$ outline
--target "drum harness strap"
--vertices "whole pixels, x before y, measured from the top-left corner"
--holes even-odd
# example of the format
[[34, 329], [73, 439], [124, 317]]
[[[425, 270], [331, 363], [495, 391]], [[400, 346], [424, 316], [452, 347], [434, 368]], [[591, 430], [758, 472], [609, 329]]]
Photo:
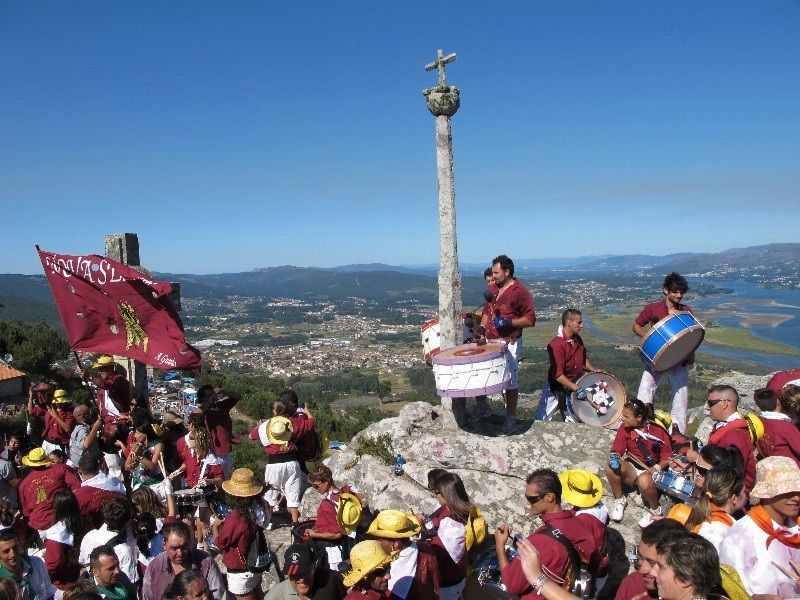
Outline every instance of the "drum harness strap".
[[636, 444], [640, 452], [641, 452], [648, 467], [651, 467], [658, 463], [657, 457], [654, 457], [645, 440], [650, 440], [653, 446], [653, 450], [660, 449], [661, 444], [663, 444], [662, 440], [657, 437], [638, 429], [633, 430], [638, 436], [635, 441]]
[[[570, 585], [567, 587], [568, 591], [573, 591], [577, 583], [584, 583], [588, 576], [586, 565], [582, 560], [578, 551], [572, 542], [557, 528], [552, 527], [549, 523], [545, 523], [545, 527], [536, 533], [548, 536], [562, 544], [567, 551], [570, 557], [572, 572], [572, 577], [565, 577], [565, 582]], [[589, 591], [587, 588], [584, 593]]]

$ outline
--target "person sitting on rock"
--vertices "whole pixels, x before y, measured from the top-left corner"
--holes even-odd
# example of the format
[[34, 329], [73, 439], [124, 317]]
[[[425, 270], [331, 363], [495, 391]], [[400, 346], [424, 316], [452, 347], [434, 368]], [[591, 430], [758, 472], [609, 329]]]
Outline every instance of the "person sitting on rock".
[[[470, 518], [476, 508], [471, 503], [461, 479], [457, 474], [445, 471], [433, 480], [433, 492], [442, 509], [432, 520], [432, 527], [437, 531], [430, 542], [436, 556], [441, 581], [439, 596], [440, 600], [455, 600], [459, 598], [466, 582], [467, 565], [467, 529], [472, 526]], [[418, 516], [421, 526], [425, 520]]]
[[593, 588], [599, 591], [605, 583], [609, 559], [605, 551], [606, 526], [610, 523], [608, 510], [602, 501], [603, 487], [601, 480], [598, 476], [583, 469], [571, 469], [561, 473], [559, 477], [562, 487], [562, 499], [567, 503], [572, 505], [576, 518], [580, 519], [592, 532], [595, 546], [598, 551], [594, 556], [594, 561], [589, 566], [589, 571], [594, 580]]
[[342, 600], [346, 595], [346, 589], [343, 583], [341, 574], [322, 565], [312, 545], [308, 543], [290, 545], [286, 550], [284, 557], [283, 575], [285, 579], [271, 588], [266, 596], [266, 600], [294, 600], [298, 599], [319, 600]]
[[[576, 518], [572, 511], [563, 510], [561, 505], [562, 487], [558, 475], [550, 469], [539, 469], [528, 475], [524, 492], [531, 514], [541, 518], [544, 524], [526, 539], [542, 554], [544, 562], [542, 566], [548, 577], [559, 585], [568, 589], [572, 587], [575, 576], [571, 548], [576, 551], [582, 564], [590, 565], [599, 551], [595, 544], [593, 533], [581, 519]], [[518, 557], [510, 561], [505, 547], [512, 530], [507, 524], [502, 524], [495, 530], [495, 542], [502, 582], [509, 593], [519, 596], [521, 600], [538, 598], [538, 594], [527, 580]]]
[[645, 598], [651, 600], [657, 600], [658, 594], [655, 578], [650, 571], [657, 560], [656, 548], [661, 539], [670, 532], [680, 531], [684, 530], [680, 523], [670, 518], [655, 521], [648, 526], [642, 529], [640, 541], [636, 547], [636, 557], [634, 561], [635, 570], [623, 579], [615, 595], [615, 600], [632, 600], [636, 598]]
[[758, 441], [757, 448], [762, 457], [773, 456], [785, 456], [792, 459], [800, 466], [800, 430], [793, 420], [792, 415], [800, 404], [800, 386], [791, 384], [784, 387], [781, 395], [777, 395], [774, 391], [768, 388], [757, 389], [754, 393], [754, 400], [761, 412], [760, 418], [764, 427], [764, 436]]
[[[734, 446], [741, 455], [744, 464], [745, 482], [745, 490], [749, 494], [755, 482], [756, 477], [755, 454], [749, 424], [738, 412], [739, 396], [735, 388], [729, 385], [720, 384], [709, 387], [707, 394], [707, 413], [715, 423], [708, 439], [709, 443], [725, 447]], [[693, 450], [689, 450], [686, 457], [690, 460], [696, 460], [699, 453]]]
[[697, 533], [711, 542], [719, 552], [723, 537], [733, 524], [736, 519], [732, 516], [744, 508], [747, 498], [744, 492], [744, 477], [742, 473], [730, 466], [720, 466], [710, 470], [705, 479], [705, 490], [692, 508], [685, 525], [690, 532]]
[[658, 498], [658, 491], [653, 482], [653, 473], [662, 470], [668, 466], [672, 453], [670, 437], [662, 428], [649, 422], [651, 407], [637, 399], [629, 399], [623, 409], [621, 423], [611, 447], [611, 454], [616, 455], [616, 462], [612, 465], [611, 455], [605, 470], [615, 500], [610, 513], [611, 521], [621, 521], [627, 501], [623, 493], [623, 484], [636, 485], [649, 510], [638, 523], [643, 528], [650, 524], [653, 518], [662, 516]]
[[[332, 471], [326, 465], [319, 463], [308, 475], [309, 484], [323, 497], [317, 510], [314, 526], [305, 532], [306, 537], [314, 541], [325, 550], [328, 558], [328, 566], [334, 571], [338, 570], [339, 563], [343, 560], [343, 539], [354, 531], [361, 519], [362, 510], [360, 501], [357, 496], [352, 493], [350, 486], [345, 485], [340, 490], [334, 486]], [[347, 522], [341, 522], [344, 510], [348, 511]], [[348, 507], [347, 503], [354, 504]], [[353, 515], [348, 514], [355, 511]]]
[[388, 567], [395, 558], [394, 554], [386, 552], [378, 540], [366, 540], [355, 544], [349, 554], [350, 569], [343, 574], [343, 582], [345, 587], [352, 588], [344, 600], [389, 600], [388, 586], [390, 575]]
[[397, 552], [397, 557], [391, 564], [388, 590], [393, 600], [433, 600], [438, 597], [440, 586], [440, 577], [436, 557], [429, 543], [423, 542], [413, 542], [411, 538], [420, 533], [421, 527], [415, 516], [396, 509], [389, 509], [379, 512], [366, 534], [377, 539], [386, 553]]

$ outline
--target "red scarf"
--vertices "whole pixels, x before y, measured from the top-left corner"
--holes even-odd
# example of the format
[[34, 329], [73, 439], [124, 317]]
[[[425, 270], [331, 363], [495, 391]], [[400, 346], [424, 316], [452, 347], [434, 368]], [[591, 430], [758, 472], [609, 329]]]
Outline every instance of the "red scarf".
[[[800, 549], [800, 534], [791, 534], [789, 531], [782, 529], [775, 530], [772, 519], [763, 506], [758, 505], [751, 508], [748, 513], [750, 517], [757, 526], [768, 535], [766, 542], [767, 550], [772, 541], [776, 539], [783, 544], [791, 548]], [[797, 523], [800, 524], [800, 519]]]

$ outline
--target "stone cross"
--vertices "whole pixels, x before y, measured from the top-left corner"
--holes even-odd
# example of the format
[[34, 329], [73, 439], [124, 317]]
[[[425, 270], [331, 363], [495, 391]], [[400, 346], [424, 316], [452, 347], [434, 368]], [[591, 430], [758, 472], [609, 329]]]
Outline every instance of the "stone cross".
[[435, 68], [438, 69], [438, 73], [439, 83], [438, 87], [442, 89], [446, 87], [445, 74], [445, 65], [456, 60], [456, 54], [452, 53], [445, 58], [442, 50], [438, 50], [437, 55], [437, 61], [427, 64], [425, 68], [427, 72]]
[[[149, 276], [149, 271], [140, 265], [138, 234], [132, 233], [106, 234], [104, 242], [105, 256], [111, 259], [131, 267]], [[115, 361], [127, 371], [127, 377], [131, 385], [132, 393], [140, 403], [147, 403], [149, 395], [147, 382], [148, 375], [152, 375], [152, 367], [126, 357], [115, 357]], [[180, 288], [178, 283], [171, 283], [173, 290], [170, 294], [169, 298], [176, 310], [180, 311]]]
[[[445, 56], [439, 49], [437, 60], [425, 66], [428, 71], [438, 68], [439, 87], [423, 90], [428, 110], [435, 116], [438, 186], [438, 200], [440, 231], [440, 266], [438, 276], [439, 300], [440, 346], [443, 350], [462, 343], [461, 335], [462, 287], [458, 265], [452, 143], [451, 118], [460, 106], [459, 89], [445, 84], [445, 65], [456, 58], [455, 53]], [[451, 405], [452, 413], [445, 412], [445, 425], [462, 425], [465, 421], [464, 399], [453, 399], [451, 403], [449, 398], [442, 397], [442, 406]]]

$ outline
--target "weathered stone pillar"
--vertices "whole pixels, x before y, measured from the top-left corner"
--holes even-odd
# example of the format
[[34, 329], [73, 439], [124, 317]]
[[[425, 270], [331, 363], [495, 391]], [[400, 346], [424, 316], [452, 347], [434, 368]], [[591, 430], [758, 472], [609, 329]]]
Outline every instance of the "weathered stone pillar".
[[[438, 50], [436, 61], [425, 66], [427, 70], [438, 69], [439, 83], [437, 87], [423, 90], [428, 110], [434, 115], [436, 123], [436, 137], [440, 239], [440, 266], [438, 276], [439, 299], [440, 340], [442, 350], [461, 343], [462, 326], [461, 322], [462, 300], [461, 279], [458, 264], [455, 198], [453, 164], [451, 118], [460, 106], [459, 90], [445, 83], [445, 65], [457, 59], [455, 54], [444, 56], [442, 50]], [[463, 426], [466, 420], [465, 409], [465, 399], [451, 399], [442, 397], [442, 405], [446, 408], [451, 407], [451, 411], [445, 411], [445, 425]]]
[[[149, 276], [149, 271], [140, 264], [138, 235], [133, 233], [106, 234], [104, 244], [106, 257], [129, 266]], [[132, 392], [139, 402], [147, 402], [149, 395], [147, 384], [148, 375], [152, 375], [152, 367], [126, 357], [114, 356], [115, 361], [126, 371], [128, 380], [131, 384]], [[181, 310], [180, 297], [180, 286], [176, 283], [172, 283], [173, 290], [169, 296], [170, 300], [177, 311]]]

